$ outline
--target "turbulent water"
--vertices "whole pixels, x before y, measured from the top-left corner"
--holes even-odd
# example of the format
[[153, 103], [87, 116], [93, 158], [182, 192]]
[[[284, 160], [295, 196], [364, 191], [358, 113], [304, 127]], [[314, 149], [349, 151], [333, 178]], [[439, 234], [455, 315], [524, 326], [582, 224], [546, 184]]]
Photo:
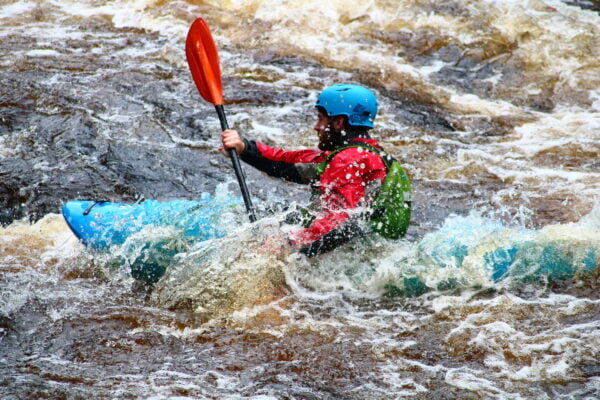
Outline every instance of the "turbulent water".
[[[0, 399], [598, 399], [600, 395], [600, 5], [597, 1], [407, 0], [323, 1], [0, 0]], [[130, 256], [137, 249], [135, 240], [106, 254], [92, 253], [77, 242], [59, 214], [61, 205], [70, 199], [103, 199], [115, 201], [215, 198], [218, 203], [238, 194], [228, 159], [218, 151], [219, 122], [211, 105], [201, 100], [186, 65], [184, 38], [193, 19], [205, 17], [219, 46], [228, 122], [246, 136], [289, 149], [315, 146], [313, 103], [322, 87], [339, 82], [361, 83], [376, 91], [381, 105], [374, 134], [405, 167], [413, 183], [414, 213], [405, 240], [362, 239], [310, 260], [284, 247], [277, 214], [249, 225], [242, 209], [219, 215], [218, 225], [228, 232], [225, 237], [200, 243], [176, 243], [177, 255], [168, 260], [168, 274], [151, 289], [141, 287], [129, 276]], [[246, 167], [249, 186], [258, 208], [276, 202], [306, 200], [305, 188], [276, 181]], [[166, 228], [148, 232], [143, 241], [177, 238], [177, 232]]]

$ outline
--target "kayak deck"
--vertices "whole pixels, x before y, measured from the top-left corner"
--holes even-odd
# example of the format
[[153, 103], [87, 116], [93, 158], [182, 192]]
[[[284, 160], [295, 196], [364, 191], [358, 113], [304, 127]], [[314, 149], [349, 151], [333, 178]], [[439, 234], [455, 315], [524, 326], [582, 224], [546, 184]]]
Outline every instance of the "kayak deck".
[[62, 209], [62, 213], [66, 222], [75, 235], [87, 246], [97, 249], [106, 249], [113, 245], [121, 245], [131, 236], [150, 226], [169, 226], [180, 230], [183, 237], [189, 240], [200, 241], [223, 236], [225, 232], [218, 220], [219, 215], [234, 205], [239, 201], [231, 198], [223, 202], [216, 202], [212, 199], [206, 198], [198, 201], [178, 200], [163, 202], [155, 200], [148, 200], [138, 203], [118, 203], [80, 200], [67, 202]]

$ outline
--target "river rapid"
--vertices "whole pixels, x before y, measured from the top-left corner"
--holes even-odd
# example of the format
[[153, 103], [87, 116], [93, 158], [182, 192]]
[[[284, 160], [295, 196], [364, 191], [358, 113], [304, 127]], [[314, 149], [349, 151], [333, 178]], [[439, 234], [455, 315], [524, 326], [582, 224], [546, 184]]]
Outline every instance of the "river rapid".
[[[530, 399], [596, 399], [600, 397], [600, 7], [598, 1], [412, 0], [330, 1], [206, 0], [0, 0], [0, 398], [5, 399]], [[215, 198], [217, 202], [239, 196], [229, 161], [218, 149], [219, 123], [212, 105], [201, 100], [187, 67], [184, 46], [187, 30], [197, 16], [207, 20], [219, 48], [226, 109], [230, 125], [245, 135], [289, 150], [316, 146], [313, 106], [320, 89], [335, 83], [350, 82], [372, 87], [381, 103], [373, 135], [403, 164], [413, 183], [413, 216], [407, 237], [394, 242], [372, 236], [310, 260], [284, 247], [277, 214], [249, 224], [242, 208], [221, 214], [215, 223], [228, 232], [224, 238], [180, 246], [165, 275], [152, 289], [141, 287], [129, 275], [127, 258], [136, 248], [133, 242], [104, 254], [92, 253], [77, 241], [59, 214], [61, 205], [72, 199], [123, 201]], [[284, 201], [306, 201], [305, 188], [275, 180], [245, 166], [249, 187], [258, 208]], [[148, 232], [147, 240], [178, 234], [168, 230]]]

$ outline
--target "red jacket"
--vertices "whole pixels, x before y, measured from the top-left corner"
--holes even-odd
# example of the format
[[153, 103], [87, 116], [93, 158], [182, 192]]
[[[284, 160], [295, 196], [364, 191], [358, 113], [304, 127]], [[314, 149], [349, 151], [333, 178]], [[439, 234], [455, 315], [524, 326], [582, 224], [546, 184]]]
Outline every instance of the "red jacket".
[[[350, 239], [353, 229], [349, 226], [353, 223], [350, 211], [360, 206], [365, 206], [365, 194], [370, 182], [382, 183], [386, 175], [386, 167], [380, 156], [362, 148], [352, 147], [341, 151], [334, 155], [321, 175], [317, 177], [316, 168], [325, 161], [329, 152], [308, 149], [292, 151], [287, 151], [270, 147], [259, 142], [246, 140], [246, 151], [240, 155], [242, 160], [271, 175], [295, 182], [312, 185], [318, 191], [319, 197], [317, 201], [318, 214], [309, 227], [292, 234], [290, 238], [293, 243], [309, 255], [315, 255], [331, 249]], [[375, 139], [352, 139], [348, 145], [356, 141], [362, 141], [376, 147], [380, 147]]]

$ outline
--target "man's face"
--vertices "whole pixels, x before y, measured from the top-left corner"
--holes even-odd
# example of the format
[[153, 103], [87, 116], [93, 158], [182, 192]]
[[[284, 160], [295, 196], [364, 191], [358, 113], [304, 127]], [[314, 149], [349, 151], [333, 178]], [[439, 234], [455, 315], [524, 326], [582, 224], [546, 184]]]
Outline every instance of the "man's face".
[[332, 150], [335, 148], [336, 139], [339, 139], [340, 132], [343, 130], [345, 120], [343, 116], [335, 116], [330, 118], [321, 112], [317, 112], [317, 121], [313, 129], [318, 132], [319, 142], [318, 148], [323, 151]]
[[332, 135], [331, 128], [329, 124], [329, 118], [322, 113], [317, 111], [317, 119], [316, 123], [313, 128], [317, 132], [319, 140], [318, 148], [323, 151], [330, 150], [332, 142]]

